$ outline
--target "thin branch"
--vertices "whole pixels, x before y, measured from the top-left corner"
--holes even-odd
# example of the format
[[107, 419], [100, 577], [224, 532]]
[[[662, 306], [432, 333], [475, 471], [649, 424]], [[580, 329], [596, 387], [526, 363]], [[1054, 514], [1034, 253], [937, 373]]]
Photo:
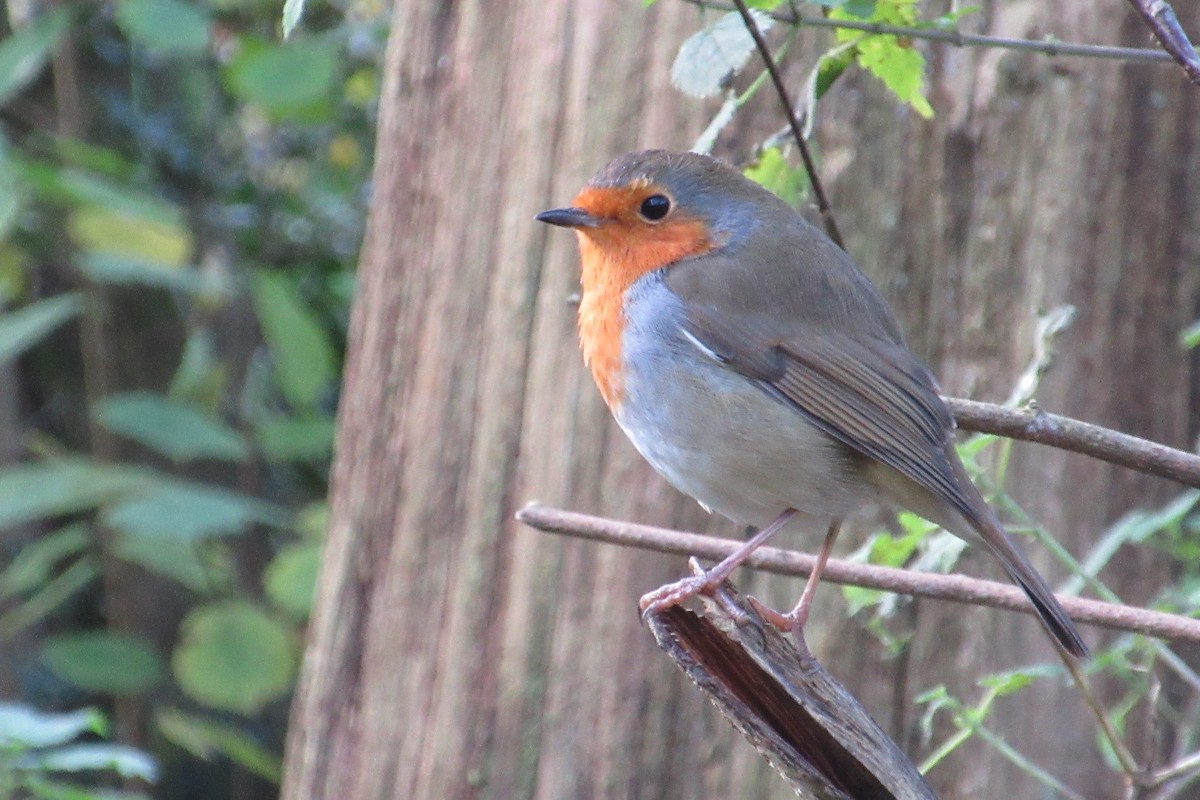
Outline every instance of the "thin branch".
[[845, 246], [817, 171], [805, 140], [801, 123], [771, 52], [744, 0], [734, 0], [735, 8], [741, 16], [746, 29], [751, 35], [772, 81], [796, 142], [810, 182], [817, 205], [828, 234], [837, 245], [844, 250]]
[[1082, 421], [1045, 412], [1035, 408], [1015, 409], [997, 405], [955, 398], [944, 398], [951, 410], [959, 427], [965, 430], [987, 433], [1044, 444], [1079, 453], [1155, 476], [1167, 478], [1200, 489], [1200, 456]]
[[1160, 770], [1156, 771], [1144, 779], [1144, 784], [1156, 787], [1175, 779], [1200, 773], [1200, 752], [1196, 752]]
[[[1033, 614], [1034, 610], [1023, 592], [1014, 586], [964, 576], [928, 573], [834, 560], [830, 560], [823, 575], [825, 581], [903, 594], [984, 606]], [[596, 541], [718, 561], [738, 547], [739, 541], [622, 522], [549, 507], [534, 503], [517, 512], [517, 520], [537, 529]], [[1200, 644], [1200, 619], [1076, 597], [1059, 596], [1062, 605], [1076, 622], [1166, 639]], [[763, 546], [745, 563], [768, 572], [807, 577], [816, 559], [812, 556]]]
[[[837, 20], [776, 11], [767, 13], [776, 20], [788, 25], [852, 29], [868, 33], [894, 35], [908, 38], [930, 40], [961, 47], [984, 47], [1036, 52], [1051, 56], [1068, 56], [1150, 63], [1171, 63], [1175, 60], [1169, 53], [1154, 49], [1068, 43], [1051, 38], [1044, 40], [1030, 40], [962, 33], [938, 28], [914, 28], [851, 20]], [[707, 9], [726, 11], [736, 11], [734, 4], [709, 0], [683, 0], [688, 3]]]
[[1091, 689], [1078, 662], [1068, 658], [1061, 658], [1081, 693], [1086, 704], [1100, 728], [1102, 734], [1107, 741], [1125, 773], [1133, 777], [1140, 769], [1135, 758], [1123, 741], [1102, 705]]
[[1169, 56], [1181, 65], [1192, 82], [1200, 87], [1200, 56], [1182, 28], [1172, 7], [1166, 0], [1128, 0], [1151, 30]]

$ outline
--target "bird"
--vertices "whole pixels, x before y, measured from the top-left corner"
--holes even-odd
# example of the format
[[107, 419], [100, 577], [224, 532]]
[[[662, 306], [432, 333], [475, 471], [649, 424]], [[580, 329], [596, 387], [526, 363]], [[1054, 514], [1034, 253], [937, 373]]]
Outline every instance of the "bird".
[[703, 507], [759, 531], [719, 564], [641, 597], [643, 614], [658, 611], [700, 593], [712, 593], [756, 548], [781, 529], [825, 529], [825, 540], [799, 602], [788, 614], [773, 612], [770, 621], [799, 635], [842, 521], [861, 506], [902, 507], [991, 552], [1027, 596], [1052, 639], [1069, 655], [1085, 659], [1089, 651], [1069, 616], [972, 482], [954, 448], [954, 420], [929, 369], [906, 347], [897, 321], [885, 298], [846, 252], [787, 203], [724, 162], [698, 153], [649, 150], [622, 155], [599, 170], [568, 206], [537, 213], [537, 221], [575, 230], [581, 266], [578, 330], [583, 357], [608, 408], [635, 448], [664, 479]]

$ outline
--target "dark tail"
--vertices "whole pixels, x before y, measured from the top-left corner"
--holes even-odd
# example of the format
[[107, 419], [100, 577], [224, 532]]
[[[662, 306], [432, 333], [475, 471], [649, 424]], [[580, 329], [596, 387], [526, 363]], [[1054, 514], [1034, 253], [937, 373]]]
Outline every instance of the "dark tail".
[[1026, 593], [1044, 626], [1063, 649], [1077, 658], [1084, 659], [1089, 658], [1089, 652], [1073, 622], [1040, 575], [1032, 566], [1014, 543], [997, 523], [998, 531], [993, 530], [985, 539], [988, 546], [1000, 560], [1011, 579]]

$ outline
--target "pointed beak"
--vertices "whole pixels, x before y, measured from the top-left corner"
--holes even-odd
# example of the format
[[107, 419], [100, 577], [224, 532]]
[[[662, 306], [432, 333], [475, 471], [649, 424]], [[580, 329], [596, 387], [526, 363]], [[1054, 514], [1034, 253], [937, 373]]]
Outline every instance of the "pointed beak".
[[582, 208], [574, 207], [547, 210], [536, 215], [535, 219], [539, 221], [557, 226], [572, 228], [593, 228], [599, 226], [599, 220]]

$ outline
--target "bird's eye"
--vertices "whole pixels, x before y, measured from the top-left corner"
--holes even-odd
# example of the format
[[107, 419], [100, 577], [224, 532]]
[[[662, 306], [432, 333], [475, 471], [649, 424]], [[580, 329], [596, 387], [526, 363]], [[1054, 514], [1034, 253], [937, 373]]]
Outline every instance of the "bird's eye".
[[649, 221], [658, 221], [664, 218], [671, 209], [671, 201], [667, 196], [660, 194], [656, 194], [648, 197], [643, 201], [640, 207], [639, 212], [642, 217]]

